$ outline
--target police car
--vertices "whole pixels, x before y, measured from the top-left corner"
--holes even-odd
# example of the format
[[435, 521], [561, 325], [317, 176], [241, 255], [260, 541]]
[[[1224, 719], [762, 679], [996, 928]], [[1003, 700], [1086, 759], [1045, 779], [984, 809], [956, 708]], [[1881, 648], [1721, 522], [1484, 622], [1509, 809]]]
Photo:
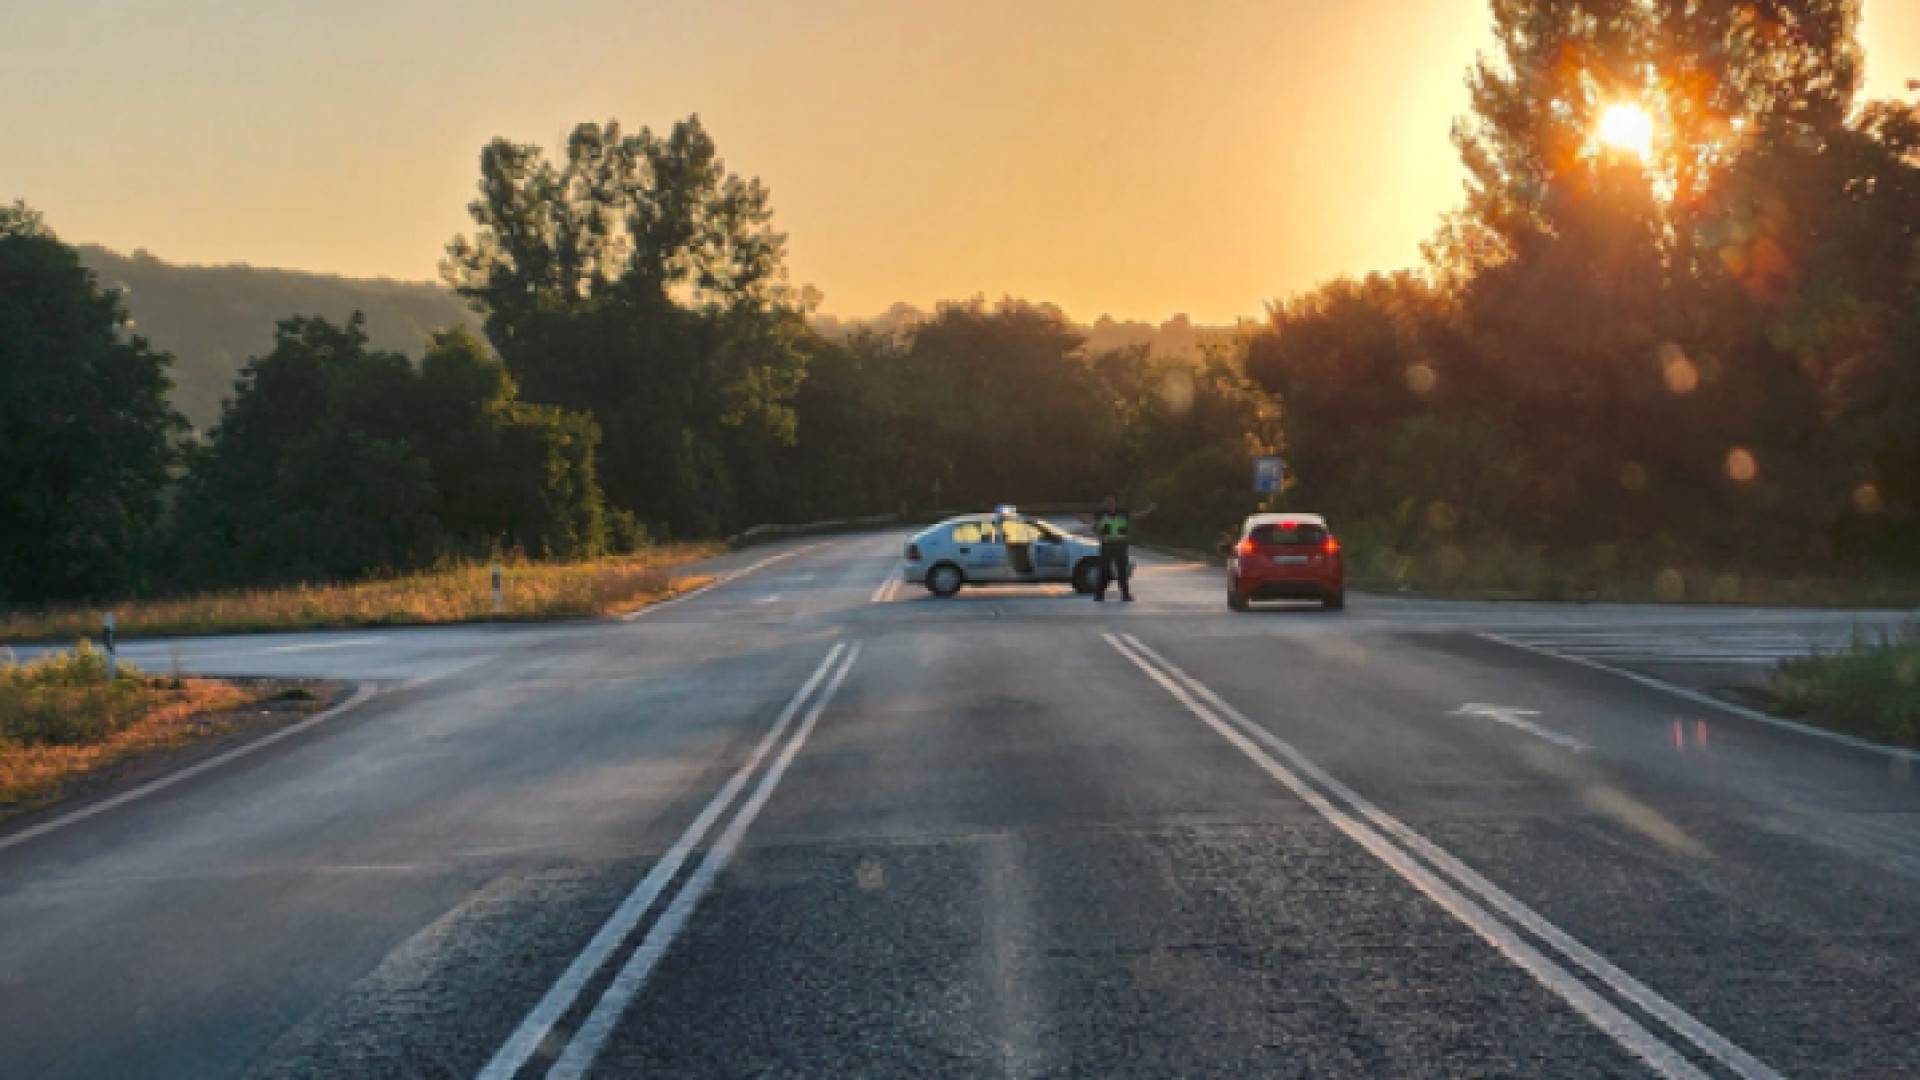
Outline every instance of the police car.
[[1028, 583], [1070, 583], [1078, 593], [1093, 593], [1099, 584], [1098, 542], [1051, 523], [1024, 517], [1008, 506], [991, 513], [961, 516], [946, 520], [914, 536], [905, 547], [904, 580], [923, 585], [937, 597], [951, 597], [965, 585]]

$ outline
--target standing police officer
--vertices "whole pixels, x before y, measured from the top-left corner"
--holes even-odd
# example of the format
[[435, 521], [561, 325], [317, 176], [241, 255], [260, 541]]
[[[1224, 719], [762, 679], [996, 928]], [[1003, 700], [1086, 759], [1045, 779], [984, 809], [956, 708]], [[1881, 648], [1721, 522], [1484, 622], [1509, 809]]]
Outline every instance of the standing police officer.
[[1104, 497], [1102, 509], [1096, 517], [1095, 528], [1100, 544], [1100, 577], [1094, 600], [1103, 602], [1109, 584], [1117, 580], [1123, 601], [1130, 603], [1133, 599], [1130, 590], [1130, 524], [1132, 519], [1146, 517], [1157, 508], [1157, 503], [1136, 514], [1119, 506], [1116, 494], [1109, 493]]

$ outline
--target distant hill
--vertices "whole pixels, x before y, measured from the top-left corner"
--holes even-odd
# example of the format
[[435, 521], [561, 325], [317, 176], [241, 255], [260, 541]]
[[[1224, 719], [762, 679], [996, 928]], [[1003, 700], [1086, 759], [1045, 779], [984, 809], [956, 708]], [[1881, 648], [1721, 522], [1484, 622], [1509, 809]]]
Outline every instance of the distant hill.
[[356, 309], [365, 313], [372, 345], [418, 357], [429, 332], [451, 326], [479, 327], [479, 320], [453, 292], [437, 284], [351, 278], [242, 265], [200, 266], [171, 264], [139, 250], [129, 257], [97, 246], [82, 245], [77, 250], [104, 287], [121, 289], [138, 332], [174, 356], [175, 404], [202, 432], [213, 425], [243, 363], [270, 350], [276, 321], [294, 314], [344, 320]]
[[[77, 248], [104, 287], [120, 289], [138, 330], [159, 348], [174, 354], [175, 404], [201, 432], [212, 427], [243, 363], [270, 350], [275, 322], [293, 314], [343, 320], [356, 310], [364, 312], [373, 346], [418, 357], [428, 333], [454, 325], [479, 330], [480, 318], [447, 288], [434, 283], [352, 278], [243, 265], [209, 266], [171, 264], [140, 250], [126, 256], [91, 244]], [[1155, 356], [1199, 361], [1204, 341], [1229, 335], [1231, 329], [1195, 326], [1182, 314], [1158, 324], [1116, 321], [1104, 315], [1091, 325], [1078, 326], [1092, 352], [1145, 344]], [[841, 319], [824, 314], [814, 316], [815, 328], [831, 336], [863, 329], [899, 333], [927, 319], [931, 313], [901, 302], [872, 319]]]

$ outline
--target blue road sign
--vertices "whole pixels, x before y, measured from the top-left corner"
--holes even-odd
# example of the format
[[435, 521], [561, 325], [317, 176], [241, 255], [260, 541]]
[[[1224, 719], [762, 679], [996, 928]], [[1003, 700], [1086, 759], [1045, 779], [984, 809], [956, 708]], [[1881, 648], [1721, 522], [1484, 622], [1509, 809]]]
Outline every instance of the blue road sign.
[[1284, 473], [1282, 459], [1277, 456], [1263, 456], [1256, 459], [1254, 474], [1254, 488], [1257, 493], [1267, 494], [1279, 490], [1283, 483]]

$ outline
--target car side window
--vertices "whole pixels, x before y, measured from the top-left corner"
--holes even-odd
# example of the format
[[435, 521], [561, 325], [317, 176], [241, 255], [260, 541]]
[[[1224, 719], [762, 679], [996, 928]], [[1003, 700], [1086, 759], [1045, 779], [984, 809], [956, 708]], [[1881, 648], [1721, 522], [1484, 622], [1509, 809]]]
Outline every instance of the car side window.
[[999, 530], [995, 524], [990, 522], [983, 522], [978, 526], [979, 536], [979, 542], [987, 544], [996, 544], [1001, 542]]
[[981, 529], [976, 525], [970, 523], [955, 526], [952, 531], [952, 540], [955, 544], [966, 545], [981, 543]]

